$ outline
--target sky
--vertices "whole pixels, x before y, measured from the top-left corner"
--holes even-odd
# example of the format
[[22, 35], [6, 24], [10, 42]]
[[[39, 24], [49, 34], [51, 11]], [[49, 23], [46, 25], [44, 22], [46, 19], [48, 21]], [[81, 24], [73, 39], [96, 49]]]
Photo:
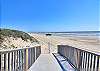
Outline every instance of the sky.
[[99, 10], [100, 4], [99, 0], [0, 0], [0, 27], [2, 28], [6, 28], [20, 30], [28, 32], [57, 32], [74, 31], [96, 31], [100, 30], [99, 27], [100, 26], [99, 19], [100, 15], [99, 14]]

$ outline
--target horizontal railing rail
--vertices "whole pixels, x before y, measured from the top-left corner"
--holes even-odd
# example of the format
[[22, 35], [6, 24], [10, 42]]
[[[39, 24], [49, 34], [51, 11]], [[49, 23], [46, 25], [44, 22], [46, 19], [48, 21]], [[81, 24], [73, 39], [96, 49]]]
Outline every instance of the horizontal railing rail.
[[12, 49], [4, 50], [0, 50], [0, 71], [27, 71], [30, 67], [35, 61], [37, 59], [41, 53], [41, 47], [39, 46], [33, 46], [35, 47], [31, 47], [16, 49]]
[[72, 67], [74, 67], [76, 71], [100, 71], [100, 55], [98, 54], [93, 53], [83, 50], [70, 46], [66, 45], [58, 45], [58, 53], [64, 57], [65, 57], [66, 60], [70, 63]]

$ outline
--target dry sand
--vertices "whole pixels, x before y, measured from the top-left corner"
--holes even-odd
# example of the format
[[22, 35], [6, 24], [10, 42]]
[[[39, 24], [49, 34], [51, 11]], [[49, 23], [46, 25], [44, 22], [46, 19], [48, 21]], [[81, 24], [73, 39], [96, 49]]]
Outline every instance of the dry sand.
[[[56, 36], [46, 36], [42, 34], [41, 36], [41, 34], [37, 34], [31, 33], [30, 35], [34, 36], [35, 38], [42, 42], [44, 42], [44, 44], [50, 42], [50, 45], [51, 43], [53, 47], [51, 47], [51, 52], [54, 52], [54, 51], [57, 52], [57, 45], [66, 45], [73, 46], [73, 47], [87, 51], [100, 55], [100, 38], [97, 37], [97, 38], [92, 37], [94, 38], [90, 37], [73, 37], [75, 36], [71, 37], [67, 36], [66, 37]], [[45, 46], [47, 47], [42, 46], [44, 49], [49, 47]], [[53, 51], [52, 50], [53, 48]]]

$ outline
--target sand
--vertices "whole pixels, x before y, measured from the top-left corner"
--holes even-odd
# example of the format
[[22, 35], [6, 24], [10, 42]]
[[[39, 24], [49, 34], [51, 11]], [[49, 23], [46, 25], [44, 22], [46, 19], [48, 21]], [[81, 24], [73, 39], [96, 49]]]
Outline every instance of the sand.
[[[82, 37], [70, 36], [72, 37], [68, 36], [64, 37], [60, 36], [46, 36], [42, 34], [43, 35], [39, 34], [36, 34], [32, 33], [29, 35], [31, 35], [37, 39], [42, 42], [44, 42], [45, 45], [48, 45], [47, 43], [49, 42], [52, 46], [51, 48], [51, 52], [55, 52], [53, 51], [57, 52], [57, 45], [67, 45], [80, 49], [94, 53], [100, 55], [100, 40], [97, 36], [97, 38], [92, 37], [94, 38], [87, 36], [89, 37]], [[49, 48], [47, 46], [45, 47], [42, 48]]]

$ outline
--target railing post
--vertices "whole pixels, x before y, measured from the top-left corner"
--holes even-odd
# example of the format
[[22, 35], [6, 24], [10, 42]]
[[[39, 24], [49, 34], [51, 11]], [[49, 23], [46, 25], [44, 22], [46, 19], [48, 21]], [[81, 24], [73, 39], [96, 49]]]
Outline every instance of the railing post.
[[1, 67], [2, 69], [1, 65], [2, 65], [1, 62], [2, 64], [1, 57], [1, 52], [0, 55], [0, 71], [1, 71]]
[[8, 71], [10, 71], [10, 53], [8, 53]]
[[35, 61], [35, 48], [36, 47], [32, 48], [32, 63], [36, 62]]
[[20, 50], [18, 50], [18, 70], [20, 70]]
[[26, 67], [25, 71], [29, 70], [28, 69], [28, 49], [26, 49]]
[[33, 48], [31, 49], [32, 53], [31, 58], [32, 56], [31, 61], [33, 64], [33, 55], [34, 57], [33, 52]]
[[18, 55], [19, 57], [18, 52], [17, 50], [17, 54], [16, 57], [17, 55], [16, 66], [17, 69], [16, 70], [18, 71], [18, 67], [19, 69], [18, 65], [19, 61], [18, 63]]
[[11, 64], [11, 71], [13, 71], [13, 65], [14, 63], [13, 52], [12, 53]]
[[16, 71], [16, 50], [14, 53], [14, 71]]
[[30, 63], [29, 68], [31, 65], [31, 61], [32, 59], [31, 60], [32, 56], [31, 58], [32, 54], [31, 47], [30, 49]]
[[91, 59], [90, 64], [90, 70], [92, 71], [91, 68], [92, 70], [92, 66], [93, 62], [92, 64], [93, 59], [92, 58], [93, 58], [93, 54], [91, 54]]
[[36, 59], [36, 46], [35, 48], [35, 61]]
[[100, 56], [98, 56], [99, 60], [98, 61], [99, 64], [98, 65], [99, 69], [98, 67], [98, 71], [100, 71]]
[[22, 71], [23, 67], [22, 69], [23, 62], [23, 59], [22, 50], [20, 50], [19, 53], [19, 66], [21, 71]]
[[24, 71], [26, 71], [26, 49], [24, 49]]
[[28, 50], [28, 69], [30, 66], [30, 47]]
[[23, 71], [23, 50], [21, 50], [21, 70]]
[[85, 64], [85, 71], [86, 71], [87, 63], [87, 53], [86, 51], [86, 55]]
[[79, 50], [79, 54], [78, 58], [79, 58], [78, 70], [81, 71], [82, 61], [82, 52], [83, 51]]
[[4, 54], [4, 71], [6, 71], [7, 68], [6, 63], [6, 58], [7, 60], [6, 54]]
[[88, 52], [88, 61], [87, 59], [88, 62], [87, 67], [87, 71], [89, 71], [89, 64], [90, 54]]
[[93, 71], [95, 71], [95, 66], [96, 56], [94, 55], [93, 67]]
[[31, 49], [31, 66], [32, 64], [32, 47]]

